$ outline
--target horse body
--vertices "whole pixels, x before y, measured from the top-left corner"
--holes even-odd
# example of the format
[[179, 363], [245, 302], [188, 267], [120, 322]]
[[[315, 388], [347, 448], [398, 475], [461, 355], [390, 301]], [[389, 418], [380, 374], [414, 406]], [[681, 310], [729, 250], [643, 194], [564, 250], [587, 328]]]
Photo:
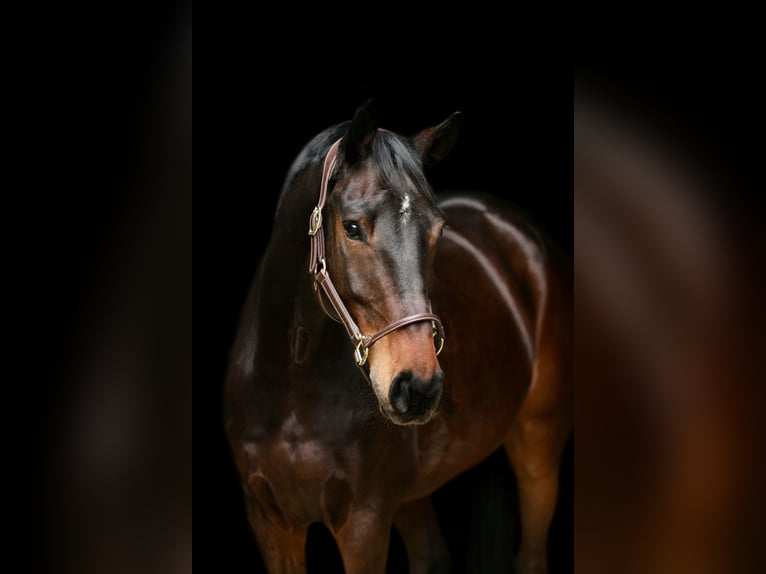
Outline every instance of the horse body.
[[[460, 472], [480, 461], [506, 441], [513, 423], [522, 415], [522, 420], [561, 419], [561, 432], [565, 434], [569, 424], [565, 414], [572, 408], [568, 372], [570, 346], [562, 334], [555, 347], [546, 351], [546, 365], [538, 354], [539, 328], [565, 327], [568, 320], [556, 315], [554, 325], [548, 325], [553, 305], [568, 306], [569, 301], [557, 299], [567, 291], [566, 261], [546, 243], [524, 219], [509, 206], [493, 197], [474, 194], [452, 195], [439, 203], [450, 225], [439, 246], [435, 267], [435, 279], [432, 291], [434, 306], [442, 318], [450, 344], [439, 358], [446, 375], [444, 404], [436, 418], [419, 429], [420, 467], [417, 495], [426, 495]], [[535, 369], [551, 369], [543, 384], [531, 389]]]
[[[367, 382], [351, 359], [352, 350], [344, 329], [324, 314], [306, 272], [307, 244], [303, 239], [327, 143], [344, 131], [329, 131], [307, 147], [289, 175], [275, 220], [274, 231], [247, 302], [232, 354], [225, 394], [227, 431], [246, 496], [249, 519], [270, 572], [305, 572], [304, 545], [309, 524], [322, 521], [335, 537], [347, 572], [382, 572], [385, 566], [391, 523], [397, 526], [406, 545], [412, 573], [448, 569], [447, 552], [427, 495], [504, 444], [519, 481], [523, 533], [518, 565], [523, 572], [545, 571], [545, 538], [556, 500], [558, 460], [571, 427], [571, 392], [569, 370], [571, 346], [571, 272], [566, 261], [520, 215], [494, 197], [452, 194], [438, 205], [448, 224], [434, 256], [429, 295], [449, 339], [438, 361], [445, 374], [440, 405], [424, 424], [394, 424], [384, 413], [377, 382]], [[407, 342], [421, 336], [426, 328], [411, 324], [401, 336]], [[370, 358], [382, 365], [387, 347], [372, 347]]]

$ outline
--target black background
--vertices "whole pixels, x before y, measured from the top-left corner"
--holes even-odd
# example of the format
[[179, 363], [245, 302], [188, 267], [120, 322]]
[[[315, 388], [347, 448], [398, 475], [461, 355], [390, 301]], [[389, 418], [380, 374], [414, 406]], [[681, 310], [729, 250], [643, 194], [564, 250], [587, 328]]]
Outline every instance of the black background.
[[[514, 54], [451, 59], [438, 70], [427, 64], [399, 69], [383, 59], [356, 69], [339, 57], [323, 67], [322, 52], [307, 66], [304, 61], [272, 63], [261, 50], [243, 48], [252, 59], [237, 57], [234, 64], [222, 61], [211, 81], [216, 87], [215, 113], [205, 118], [213, 133], [205, 137], [206, 174], [197, 209], [198, 298], [195, 373], [195, 448], [200, 471], [195, 509], [198, 513], [196, 554], [205, 565], [211, 559], [219, 572], [255, 565], [257, 552], [245, 519], [239, 487], [223, 435], [220, 413], [220, 393], [228, 352], [244, 297], [268, 237], [276, 200], [289, 163], [309, 138], [332, 123], [350, 118], [356, 106], [373, 96], [383, 127], [408, 134], [439, 122], [457, 108], [465, 111], [465, 128], [451, 156], [428, 174], [435, 189], [470, 188], [493, 192], [519, 204], [569, 253], [573, 254], [571, 155], [572, 63]], [[617, 111], [626, 111], [643, 126], [688, 152], [719, 184], [723, 221], [746, 226], [755, 213], [752, 190], [762, 178], [758, 172], [762, 151], [754, 142], [763, 128], [762, 96], [752, 59], [735, 50], [675, 51], [671, 53], [611, 58], [603, 45], [598, 63], [580, 62], [575, 68], [575, 86], [597, 90]], [[445, 534], [458, 563], [468, 572], [477, 571], [482, 539], [492, 551], [507, 551], [518, 532], [510, 519], [515, 508], [512, 474], [501, 455], [452, 483], [434, 496]], [[563, 466], [561, 503], [551, 531], [551, 556], [555, 573], [573, 570], [574, 449], [570, 443]], [[332, 553], [328, 536], [318, 531], [309, 545], [309, 564], [326, 566]], [[402, 563], [401, 546], [394, 536], [390, 566], [395, 571]]]
[[[356, 106], [374, 96], [383, 127], [408, 133], [442, 120], [456, 108], [466, 112], [465, 128], [450, 158], [429, 173], [435, 188], [468, 187], [503, 195], [525, 208], [569, 253], [573, 253], [571, 153], [572, 66], [567, 52], [572, 39], [541, 36], [509, 46], [443, 52], [454, 37], [435, 27], [439, 37], [427, 50], [410, 45], [416, 29], [401, 37], [360, 32], [367, 44], [336, 28], [317, 28], [326, 36], [312, 44], [286, 48], [297, 34], [275, 29], [278, 41], [263, 38], [267, 19], [222, 13], [203, 39], [204, 79], [197, 86], [202, 103], [197, 168], [196, 336], [194, 341], [195, 559], [204, 572], [259, 571], [257, 549], [248, 528], [238, 482], [222, 431], [221, 394], [227, 355], [247, 288], [268, 238], [276, 199], [290, 161], [310, 137], [334, 122], [350, 118]], [[147, 210], [152, 194], [134, 183], [144, 179], [164, 103], [158, 101], [157, 86], [168, 80], [167, 54], [179, 27], [191, 29], [191, 9], [165, 6], [129, 11], [119, 7], [94, 13], [74, 12], [67, 8], [20, 16], [15, 21], [33, 23], [33, 31], [16, 25], [17, 39], [9, 35], [7, 114], [12, 123], [6, 162], [12, 184], [6, 194], [6, 246], [11, 255], [6, 285], [17, 290], [7, 301], [20, 316], [14, 345], [29, 349], [29, 358], [10, 357], [35, 378], [7, 377], [7, 436], [30, 435], [30, 418], [43, 421], [39, 445], [57, 441], [62, 402], [82, 361], [75, 348], [85, 321], [102, 295], [102, 281], [124, 243], [130, 245], [142, 231], [130, 218]], [[721, 197], [726, 219], [762, 238], [761, 211], [764, 119], [762, 67], [755, 35], [738, 28], [731, 43], [718, 25], [700, 29], [706, 38], [687, 39], [679, 49], [668, 49], [659, 38], [642, 36], [628, 53], [606, 40], [596, 46], [597, 63], [579, 59], [574, 80], [603, 90], [611, 99], [679, 140], [725, 183]], [[466, 533], [479, 533], [495, 551], [517, 535], [507, 518], [514, 510], [513, 477], [502, 456], [496, 456], [434, 495], [445, 533], [457, 560], [465, 566], [480, 545]], [[550, 534], [554, 572], [570, 572], [573, 564], [573, 446], [569, 445], [563, 466], [561, 503]], [[61, 497], [60, 485], [47, 480], [61, 472], [43, 458], [43, 485], [33, 482], [20, 514], [39, 529], [50, 508], [30, 513], [27, 501]], [[364, 50], [369, 44], [402, 43], [411, 51], [408, 58], [359, 53], [360, 66], [344, 56]], [[315, 566], [328, 558], [327, 537], [318, 532], [308, 557]], [[167, 220], [189, 222], [190, 198], [184, 197]], [[392, 544], [392, 565], [402, 564], [401, 548], [395, 537]], [[758, 244], [743, 251], [762, 263]], [[453, 24], [464, 34], [470, 26], [455, 17]], [[191, 243], [182, 245], [182, 256], [191, 256]], [[26, 454], [41, 463], [37, 448]]]
[[[197, 255], [203, 266], [197, 274], [204, 303], [196, 310], [198, 356], [195, 362], [195, 435], [203, 489], [196, 502], [198, 541], [194, 556], [215, 561], [216, 570], [227, 571], [256, 564], [257, 550], [246, 523], [240, 491], [223, 435], [220, 414], [220, 392], [229, 348], [243, 300], [259, 258], [267, 242], [276, 201], [288, 165], [309, 138], [332, 123], [350, 118], [355, 108], [371, 96], [375, 100], [382, 127], [409, 134], [440, 121], [457, 108], [465, 113], [465, 127], [450, 157], [428, 173], [434, 189], [465, 188], [486, 190], [517, 203], [572, 256], [573, 252], [573, 204], [571, 166], [572, 69], [569, 62], [509, 57], [495, 56], [485, 69], [480, 58], [451, 61], [446, 71], [423, 68], [391, 71], [385, 63], [355, 71], [338, 64], [329, 73], [276, 70], [257, 58], [249, 72], [223, 64], [218, 81], [218, 93], [212, 149], [205, 152], [216, 172], [198, 195]], [[582, 62], [575, 66], [575, 87], [601, 94], [610, 107], [684, 152], [709, 176], [724, 222], [736, 228], [755, 230], [757, 196], [751, 192], [763, 180], [758, 171], [761, 152], [754, 142], [763, 125], [762, 91], [753, 73], [752, 58], [709, 51]], [[459, 569], [478, 573], [482, 555], [505, 564], [516, 540], [514, 477], [500, 454], [433, 495], [437, 511]], [[574, 448], [571, 442], [563, 460], [561, 501], [549, 536], [553, 572], [571, 572], [574, 564]], [[340, 567], [328, 534], [314, 531], [309, 544], [309, 566]], [[404, 558], [399, 540], [394, 535], [389, 566], [392, 571], [401, 571]], [[508, 571], [488, 564], [486, 571]]]
[[[246, 521], [240, 488], [224, 437], [221, 416], [221, 393], [226, 361], [243, 301], [257, 264], [269, 238], [271, 223], [282, 181], [293, 158], [311, 137], [331, 124], [350, 118], [357, 106], [372, 97], [381, 126], [407, 135], [440, 122], [457, 108], [466, 114], [462, 133], [450, 157], [427, 173], [435, 190], [472, 188], [500, 195], [518, 204], [571, 255], [573, 246], [572, 195], [570, 177], [571, 76], [568, 68], [555, 69], [519, 64], [512, 77], [476, 71], [471, 61], [442, 73], [419, 70], [386, 72], [384, 67], [355, 74], [342, 69], [325, 76], [313, 72], [269, 73], [254, 63], [251, 72], [221, 73], [219, 89], [222, 102], [214, 118], [218, 137], [205, 140], [206, 159], [211, 149], [216, 171], [213, 186], [209, 181], [197, 196], [197, 252], [199, 285], [195, 318], [197, 325], [195, 372], [195, 448], [202, 484], [197, 480], [195, 557], [214, 559], [217, 571], [227, 572], [243, 566], [251, 571], [258, 562], [256, 547]], [[456, 480], [433, 497], [459, 571], [478, 572], [481, 556], [491, 556], [488, 572], [508, 562], [517, 539], [514, 477], [502, 453], [497, 453], [484, 464]], [[573, 446], [569, 444], [562, 471], [561, 503], [551, 531], [551, 554], [555, 572], [571, 572], [573, 561]], [[324, 572], [340, 566], [328, 532], [313, 530], [308, 543], [309, 566]], [[388, 570], [400, 573], [405, 566], [401, 541], [394, 535]]]

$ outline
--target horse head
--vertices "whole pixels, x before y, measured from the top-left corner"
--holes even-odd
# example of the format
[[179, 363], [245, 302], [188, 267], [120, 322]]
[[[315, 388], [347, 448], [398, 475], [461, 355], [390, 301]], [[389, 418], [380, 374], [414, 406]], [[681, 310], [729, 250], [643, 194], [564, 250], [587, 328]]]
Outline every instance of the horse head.
[[[441, 160], [452, 149], [461, 121], [458, 112], [444, 122], [408, 138], [378, 128], [368, 104], [359, 108], [339, 143], [333, 167], [326, 175], [327, 200], [323, 222], [327, 273], [331, 276], [338, 295], [361, 332], [367, 335], [357, 347], [357, 360], [365, 368], [383, 414], [396, 424], [421, 424], [427, 422], [437, 408], [442, 390], [443, 374], [436, 356], [444, 336], [438, 319], [430, 320], [429, 288], [437, 243], [446, 223], [423, 172], [423, 167]], [[361, 357], [361, 344], [365, 339], [367, 344]], [[371, 342], [370, 333], [379, 333]]]

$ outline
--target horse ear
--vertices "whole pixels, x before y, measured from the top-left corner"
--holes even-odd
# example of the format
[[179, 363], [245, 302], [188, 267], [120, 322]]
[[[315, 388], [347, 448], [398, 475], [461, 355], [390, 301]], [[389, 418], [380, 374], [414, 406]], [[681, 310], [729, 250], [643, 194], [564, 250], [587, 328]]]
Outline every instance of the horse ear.
[[444, 159], [450, 152], [456, 140], [463, 122], [463, 115], [460, 111], [456, 111], [448, 118], [437, 126], [425, 129], [411, 137], [411, 141], [423, 161], [424, 165], [433, 165]]
[[353, 165], [365, 159], [370, 154], [370, 147], [377, 130], [377, 121], [372, 111], [372, 100], [368, 100], [357, 109], [349, 127], [341, 142], [341, 149], [345, 162], [349, 165]]

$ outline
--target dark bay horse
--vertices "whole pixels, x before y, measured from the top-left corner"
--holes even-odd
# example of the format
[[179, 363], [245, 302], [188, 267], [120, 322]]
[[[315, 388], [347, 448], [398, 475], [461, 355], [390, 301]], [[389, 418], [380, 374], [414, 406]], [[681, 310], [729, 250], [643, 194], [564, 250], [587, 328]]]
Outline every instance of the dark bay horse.
[[442, 159], [453, 146], [460, 123], [459, 114], [408, 139], [377, 127], [366, 105], [349, 122], [327, 129], [306, 145], [291, 167], [278, 204], [271, 240], [246, 303], [230, 362], [225, 391], [226, 429], [244, 490], [250, 523], [270, 572], [306, 572], [304, 551], [309, 524], [323, 521], [335, 538], [347, 573], [384, 572], [392, 523], [403, 537], [412, 573], [449, 571], [449, 557], [428, 495], [503, 445], [518, 479], [522, 534], [515, 570], [522, 573], [547, 572], [546, 537], [557, 499], [559, 460], [572, 426], [572, 265], [524, 217], [496, 198], [480, 195], [454, 195], [436, 200], [424, 176], [423, 167]]

